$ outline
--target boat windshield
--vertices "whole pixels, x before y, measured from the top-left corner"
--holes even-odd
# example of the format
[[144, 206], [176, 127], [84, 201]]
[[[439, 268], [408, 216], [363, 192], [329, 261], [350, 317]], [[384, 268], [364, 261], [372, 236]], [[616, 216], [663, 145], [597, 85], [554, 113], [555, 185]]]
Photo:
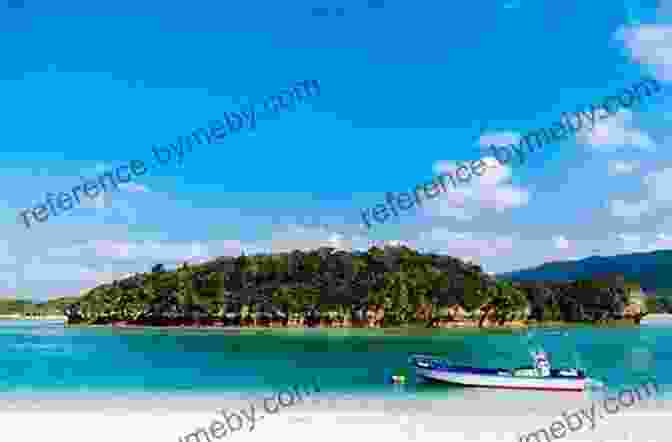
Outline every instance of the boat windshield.
[[552, 330], [530, 330], [524, 335], [527, 348], [533, 364], [535, 368], [542, 371], [544, 376], [553, 368], [578, 368], [580, 364], [577, 358], [575, 349], [571, 344], [572, 341], [567, 330]]

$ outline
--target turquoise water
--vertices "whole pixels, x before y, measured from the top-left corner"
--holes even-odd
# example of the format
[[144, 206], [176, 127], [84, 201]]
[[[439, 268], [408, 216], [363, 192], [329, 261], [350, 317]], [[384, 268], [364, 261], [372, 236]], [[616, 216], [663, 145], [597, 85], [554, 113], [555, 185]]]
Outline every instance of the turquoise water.
[[[5, 393], [90, 392], [135, 392], [198, 393], [263, 391], [317, 378], [323, 390], [353, 394], [393, 392], [393, 386], [385, 384], [385, 378], [396, 369], [405, 367], [408, 354], [414, 352], [441, 353], [457, 363], [486, 367], [510, 367], [530, 364], [524, 339], [520, 334], [442, 331], [412, 336], [374, 330], [276, 330], [265, 332], [241, 331], [115, 330], [107, 328], [65, 328], [59, 322], [0, 321], [0, 389]], [[576, 350], [580, 364], [593, 377], [606, 379], [610, 388], [636, 384], [652, 377], [663, 387], [672, 381], [672, 327], [650, 325], [637, 328], [569, 328], [567, 337], [548, 336], [540, 341], [552, 354], [554, 365], [574, 365], [572, 351]], [[405, 387], [421, 394], [442, 392], [451, 387], [412, 385]]]

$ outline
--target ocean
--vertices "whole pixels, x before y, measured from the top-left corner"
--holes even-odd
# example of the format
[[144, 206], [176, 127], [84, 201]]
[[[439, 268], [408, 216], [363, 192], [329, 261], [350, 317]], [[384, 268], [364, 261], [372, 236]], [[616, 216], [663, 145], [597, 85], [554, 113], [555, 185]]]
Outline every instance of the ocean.
[[[458, 440], [517, 440], [516, 432], [528, 432], [552, 422], [552, 417], [597, 399], [601, 392], [572, 393], [483, 390], [415, 383], [412, 375], [406, 385], [391, 385], [388, 376], [406, 367], [409, 353], [437, 353], [459, 364], [487, 367], [512, 367], [530, 364], [527, 336], [520, 332], [482, 332], [470, 330], [434, 330], [409, 334], [391, 330], [336, 329], [332, 330], [206, 330], [79, 328], [66, 328], [59, 321], [1, 321], [0, 326], [0, 386], [6, 411], [14, 417], [6, 421], [16, 438], [32, 434], [30, 440], [45, 440], [66, 431], [70, 440], [119, 440], [118, 432], [144, 436], [135, 440], [175, 440], [216, 418], [216, 408], [234, 408], [294, 384], [317, 381], [321, 392], [305, 403], [266, 420], [254, 432], [242, 431], [229, 437], [262, 439], [265, 432], [292, 431], [296, 440], [302, 430], [308, 439], [316, 431], [329, 437], [353, 431], [381, 432], [404, 427], [389, 437], [411, 441], [424, 432], [453, 435]], [[602, 328], [580, 327], [532, 334], [551, 354], [554, 366], [573, 366], [575, 361], [593, 378], [602, 379], [611, 393], [654, 379], [662, 390], [659, 396], [610, 419], [621, 434], [626, 421], [630, 429], [633, 416], [658, 422], [668, 416], [672, 374], [672, 327], [654, 323], [636, 328]], [[94, 437], [85, 432], [77, 436], [69, 423], [73, 418], [76, 424], [107, 429]], [[636, 441], [654, 440], [656, 426], [648, 421], [640, 430], [654, 433]], [[26, 424], [38, 413], [48, 426]], [[566, 437], [570, 440], [583, 440], [583, 432]], [[332, 424], [338, 427], [337, 434], [324, 430]], [[162, 419], [163, 424], [148, 425], [152, 419]], [[34, 434], [44, 430], [43, 439]]]

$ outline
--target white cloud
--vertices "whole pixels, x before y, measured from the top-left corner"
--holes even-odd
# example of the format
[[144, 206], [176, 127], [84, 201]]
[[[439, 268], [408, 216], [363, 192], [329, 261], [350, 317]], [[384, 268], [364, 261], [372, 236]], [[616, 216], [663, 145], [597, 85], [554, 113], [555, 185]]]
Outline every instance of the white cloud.
[[336, 249], [343, 249], [343, 241], [344, 237], [342, 234], [336, 233], [332, 233], [329, 237], [328, 241], [330, 242], [332, 247]]
[[290, 224], [285, 229], [273, 231], [271, 243], [263, 241], [255, 243], [256, 246], [274, 253], [289, 252], [295, 250], [310, 250], [322, 247], [330, 247], [341, 250], [351, 250], [360, 248], [364, 248], [368, 249], [368, 240], [358, 235], [349, 235], [341, 232], [337, 232], [327, 226], [309, 227]]
[[623, 243], [623, 249], [633, 252], [640, 249], [642, 237], [638, 234], [632, 234], [622, 233], [617, 235], [618, 239], [620, 239]]
[[81, 257], [83, 253], [85, 253], [87, 246], [86, 244], [80, 244], [67, 247], [54, 247], [46, 249], [46, 256], [56, 258], [74, 258]]
[[659, 171], [650, 173], [643, 178], [643, 182], [646, 188], [647, 198], [635, 203], [631, 203], [621, 200], [611, 200], [611, 215], [631, 220], [638, 220], [644, 213], [653, 212], [658, 209], [672, 207], [672, 194], [669, 190], [672, 186], [672, 168], [667, 168]]
[[568, 240], [563, 236], [554, 236], [552, 239], [555, 247], [558, 249], [569, 249], [570, 245]]
[[[79, 207], [99, 210], [113, 208], [113, 198], [116, 207], [125, 215], [130, 217], [134, 217], [134, 211], [124, 200], [120, 199], [121, 193], [117, 190], [110, 190], [111, 191], [102, 192], [94, 198], [90, 198], [83, 196], [80, 199], [81, 203]], [[126, 184], [120, 184], [119, 189], [127, 191], [131, 193], [149, 193], [150, 191], [147, 187], [132, 183], [128, 183]]]
[[78, 264], [58, 263], [50, 263], [42, 262], [40, 258], [35, 258], [33, 261], [25, 265], [23, 274], [26, 281], [67, 282], [77, 282], [101, 284], [113, 281], [115, 279], [120, 275], [112, 272], [98, 272], [84, 266]]
[[79, 207], [83, 208], [92, 209], [108, 209], [112, 207], [112, 196], [110, 192], [101, 192], [94, 198], [89, 198], [85, 196], [80, 197], [80, 202]]
[[633, 204], [622, 200], [612, 200], [610, 204], [611, 214], [617, 217], [623, 218], [626, 220], [637, 220], [651, 208], [648, 200], [642, 200]]
[[10, 242], [6, 240], [0, 240], [0, 265], [15, 265], [17, 262], [16, 257], [10, 250]]
[[491, 133], [482, 135], [479, 139], [479, 144], [484, 150], [491, 145], [504, 145], [515, 144], [519, 143], [521, 137], [518, 133], [504, 131], [504, 132]]
[[203, 242], [195, 241], [178, 242], [160, 241], [135, 241], [113, 240], [93, 240], [86, 243], [68, 247], [52, 248], [47, 250], [48, 257], [69, 258], [79, 258], [86, 259], [95, 257], [129, 261], [144, 260], [151, 262], [173, 263], [192, 262], [201, 262], [217, 256], [239, 256], [242, 250], [242, 242], [235, 240], [227, 240]]
[[667, 235], [663, 233], [656, 234], [656, 240], [648, 245], [648, 249], [649, 251], [665, 249], [672, 249], [672, 236]]
[[221, 256], [241, 256], [244, 245], [240, 240], [217, 240], [215, 241], [209, 241], [206, 243], [198, 243], [206, 248], [201, 248], [199, 254], [194, 253], [194, 257], [207, 257], [211, 258]]
[[103, 240], [98, 240], [91, 242], [97, 257], [119, 258], [131, 260], [146, 259], [158, 262], [180, 262], [187, 261], [208, 256], [208, 247], [204, 244], [197, 242], [165, 242], [149, 241], [135, 242]]
[[[527, 205], [529, 201], [529, 192], [516, 186], [507, 183], [511, 178], [511, 171], [509, 167], [501, 164], [492, 157], [484, 157], [483, 160], [487, 168], [481, 177], [474, 175], [471, 181], [465, 184], [460, 184], [454, 190], [451, 186], [447, 192], [441, 194], [437, 199], [425, 201], [425, 212], [431, 215], [452, 217], [463, 220], [468, 220], [478, 215], [485, 209], [493, 209], [498, 212]], [[437, 174], [444, 172], [453, 172], [458, 165], [449, 161], [439, 161], [433, 166]]]
[[623, 146], [635, 146], [643, 149], [649, 151], [655, 150], [656, 145], [649, 135], [638, 129], [632, 127], [632, 112], [622, 109], [617, 114], [607, 119], [595, 122], [595, 127], [590, 131], [583, 131], [576, 135], [577, 141], [589, 145], [598, 150], [610, 152], [615, 151], [614, 147]]
[[619, 29], [614, 36], [618, 40], [622, 41], [631, 58], [638, 63], [647, 65], [655, 72], [656, 76], [664, 80], [672, 80], [672, 26], [660, 24], [651, 24], [653, 25], [624, 26]]
[[120, 188], [132, 193], [149, 193], [150, 191], [146, 186], [130, 182], [128, 183], [123, 183], [119, 184]]
[[[18, 286], [17, 281], [17, 274], [13, 272], [0, 272], [0, 281], [2, 285], [8, 289], [12, 290], [16, 290]], [[14, 299], [15, 295], [11, 295], [7, 297], [13, 297]]]
[[672, 168], [667, 168], [647, 175], [644, 179], [644, 183], [648, 189], [649, 197], [655, 204], [668, 206], [672, 201], [672, 192], [669, 191], [672, 189]]
[[608, 163], [608, 172], [610, 176], [623, 175], [630, 174], [639, 169], [640, 165], [640, 161], [632, 161], [630, 162], [618, 160], [610, 160]]
[[440, 250], [453, 256], [463, 256], [470, 259], [499, 256], [509, 253], [514, 248], [514, 241], [512, 237], [508, 236], [498, 236], [491, 239], [476, 238], [474, 233], [466, 232], [454, 232], [446, 228], [438, 227], [428, 231], [421, 232], [419, 236], [419, 241], [423, 243], [428, 243], [429, 248]]
[[138, 247], [135, 243], [123, 241], [99, 240], [95, 240], [90, 244], [98, 257], [122, 258], [131, 259], [135, 259], [138, 257], [134, 252]]
[[[83, 194], [80, 198], [80, 202], [79, 207], [91, 209], [108, 209], [112, 207], [112, 200], [115, 196], [119, 200], [120, 190], [124, 190], [131, 193], [150, 193], [149, 188], [143, 185], [131, 182], [125, 183], [116, 183], [119, 190], [110, 186], [109, 179], [105, 179], [106, 192], [99, 184], [98, 188], [100, 192], [96, 197], [90, 198]], [[98, 163], [93, 167], [82, 170], [82, 174], [80, 178], [82, 182], [98, 182], [98, 178], [103, 174], [114, 171], [116, 169], [110, 165], [102, 163]]]

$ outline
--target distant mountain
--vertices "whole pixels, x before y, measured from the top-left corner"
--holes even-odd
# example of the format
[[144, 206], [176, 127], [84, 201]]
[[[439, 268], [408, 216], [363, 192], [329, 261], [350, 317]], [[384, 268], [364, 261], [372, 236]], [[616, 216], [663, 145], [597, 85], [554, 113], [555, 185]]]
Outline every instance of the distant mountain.
[[672, 288], [672, 250], [660, 250], [655, 252], [627, 254], [609, 257], [593, 256], [577, 261], [566, 261], [547, 263], [540, 266], [496, 275], [497, 277], [517, 281], [563, 281], [583, 279], [591, 279], [608, 274], [622, 274], [627, 281], [638, 281], [645, 291], [666, 288]]

